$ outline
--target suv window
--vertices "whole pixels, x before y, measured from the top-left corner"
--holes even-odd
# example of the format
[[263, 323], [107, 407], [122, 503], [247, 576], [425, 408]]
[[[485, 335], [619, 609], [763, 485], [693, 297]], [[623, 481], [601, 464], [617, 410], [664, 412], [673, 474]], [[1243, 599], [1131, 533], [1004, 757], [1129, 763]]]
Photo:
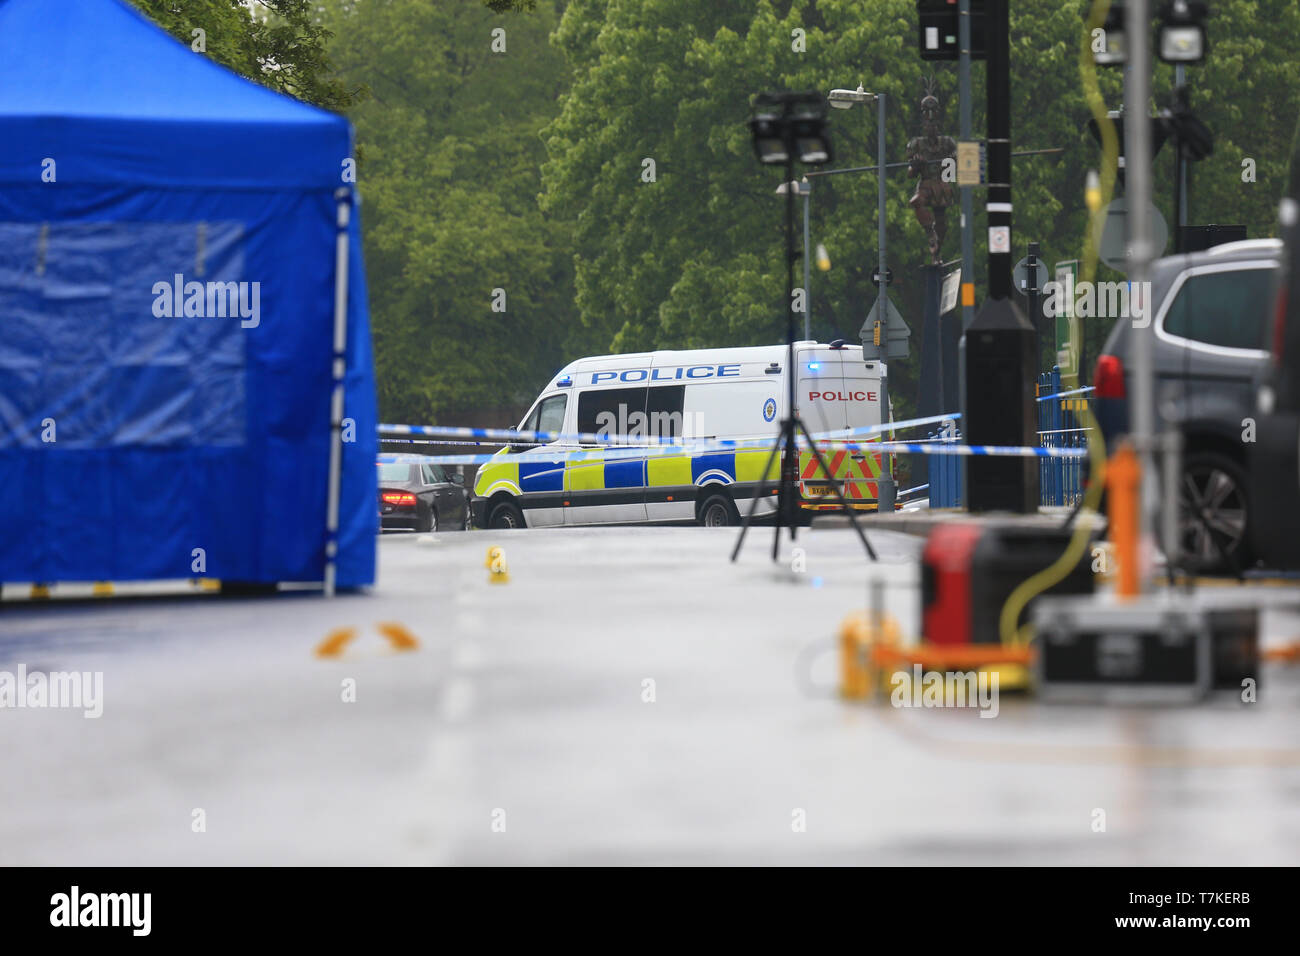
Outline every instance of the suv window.
[[1168, 334], [1215, 346], [1240, 349], [1266, 349], [1276, 271], [1272, 269], [1243, 269], [1190, 275], [1183, 283], [1164, 320], [1164, 329]]
[[435, 484], [444, 483], [446, 479], [445, 475], [439, 465], [431, 464], [423, 464], [422, 469], [423, 479], [425, 484]]

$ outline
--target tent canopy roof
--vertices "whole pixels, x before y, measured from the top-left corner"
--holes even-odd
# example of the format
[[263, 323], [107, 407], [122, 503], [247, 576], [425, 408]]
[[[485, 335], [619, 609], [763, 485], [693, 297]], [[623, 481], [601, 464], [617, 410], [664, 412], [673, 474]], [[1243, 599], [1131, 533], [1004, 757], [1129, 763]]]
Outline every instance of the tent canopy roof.
[[334, 188], [342, 185], [342, 162], [350, 156], [350, 127], [342, 117], [287, 97], [240, 77], [176, 41], [123, 0], [0, 0], [0, 139], [8, 146], [0, 155], [0, 183], [41, 183], [42, 163], [52, 158], [57, 165], [57, 182], [77, 184], [131, 183], [164, 187], [197, 185], [238, 188]]

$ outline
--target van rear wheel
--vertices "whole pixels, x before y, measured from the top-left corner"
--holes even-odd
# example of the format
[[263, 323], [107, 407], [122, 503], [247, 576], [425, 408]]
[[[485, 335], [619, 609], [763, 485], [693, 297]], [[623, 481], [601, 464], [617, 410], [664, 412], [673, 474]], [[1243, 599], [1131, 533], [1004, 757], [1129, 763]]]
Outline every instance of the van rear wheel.
[[739, 523], [739, 516], [734, 504], [729, 497], [723, 494], [714, 494], [703, 501], [699, 508], [697, 518], [699, 524], [705, 527], [730, 527]]

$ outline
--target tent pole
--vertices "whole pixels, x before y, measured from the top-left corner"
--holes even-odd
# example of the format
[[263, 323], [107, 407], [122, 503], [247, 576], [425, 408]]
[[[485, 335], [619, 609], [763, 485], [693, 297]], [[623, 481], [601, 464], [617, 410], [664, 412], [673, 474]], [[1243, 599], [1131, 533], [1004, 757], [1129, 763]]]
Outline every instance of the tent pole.
[[341, 477], [342, 429], [344, 406], [344, 380], [346, 368], [346, 322], [347, 318], [350, 196], [348, 189], [341, 188], [335, 194], [338, 200], [337, 215], [335, 294], [333, 350], [333, 388], [331, 404], [331, 427], [326, 526], [327, 530], [324, 593], [327, 598], [333, 598], [335, 591]]

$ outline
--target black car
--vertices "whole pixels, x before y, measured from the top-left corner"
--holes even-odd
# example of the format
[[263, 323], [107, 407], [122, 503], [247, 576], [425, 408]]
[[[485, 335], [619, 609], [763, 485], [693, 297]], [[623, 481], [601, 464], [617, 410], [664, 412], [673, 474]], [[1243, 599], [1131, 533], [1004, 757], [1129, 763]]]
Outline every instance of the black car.
[[1260, 515], [1267, 518], [1252, 524], [1252, 540], [1257, 558], [1268, 568], [1282, 570], [1300, 569], [1300, 152], [1294, 159], [1291, 185], [1278, 210], [1284, 244], [1281, 276], [1274, 310], [1270, 360], [1261, 380], [1254, 417], [1256, 425], [1255, 441], [1248, 444], [1252, 496]]
[[468, 530], [470, 522], [469, 496], [460, 474], [447, 475], [442, 466], [415, 459], [394, 456], [378, 462], [379, 480], [378, 504], [382, 530], [403, 529], [425, 532], [444, 530]]

